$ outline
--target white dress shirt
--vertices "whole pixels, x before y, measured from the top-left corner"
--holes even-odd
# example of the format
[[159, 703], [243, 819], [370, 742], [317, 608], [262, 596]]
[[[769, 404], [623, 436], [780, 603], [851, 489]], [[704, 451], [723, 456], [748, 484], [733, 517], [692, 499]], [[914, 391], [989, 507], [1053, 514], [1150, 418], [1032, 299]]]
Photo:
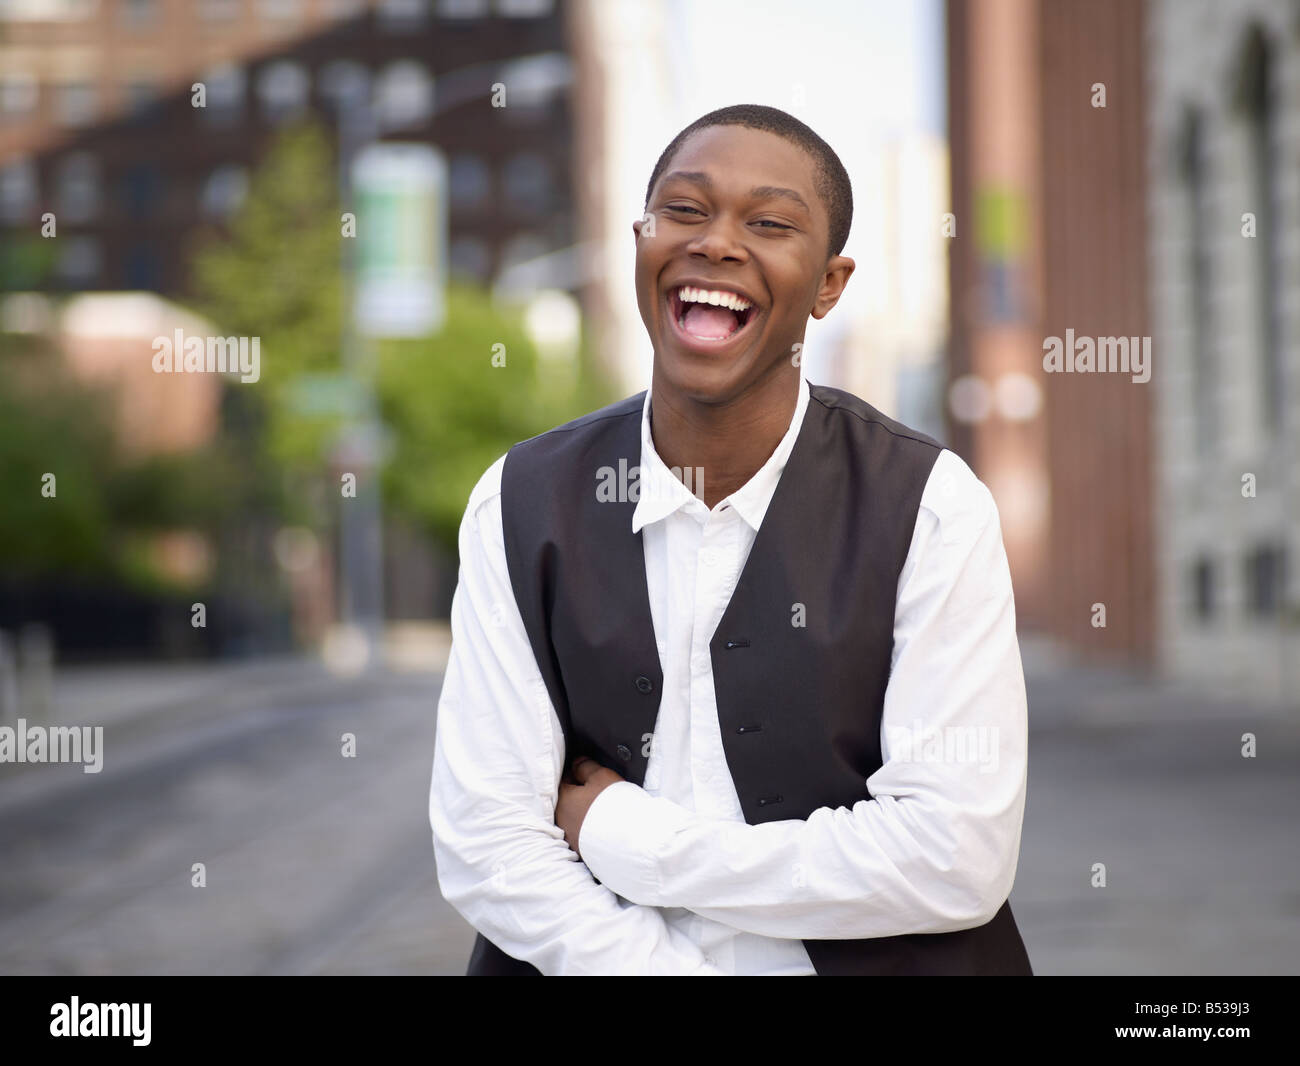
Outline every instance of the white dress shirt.
[[439, 705], [429, 808], [440, 889], [462, 916], [508, 954], [532, 962], [544, 974], [810, 975], [816, 972], [801, 941], [955, 931], [989, 922], [1012, 888], [1018, 857], [1026, 784], [1027, 710], [1010, 577], [993, 496], [955, 452], [941, 450], [926, 484], [896, 597], [893, 656], [881, 723], [882, 767], [864, 782], [874, 799], [792, 820], [746, 824], [722, 748], [708, 644], [728, 603], [811, 402], [803, 379], [791, 425], [770, 458], [748, 482], [710, 510], [667, 468], [652, 446], [649, 391], [643, 407], [640, 490], [631, 530], [642, 533], [649, 597], [664, 683], [643, 787], [622, 781], [604, 789], [590, 807], [579, 835], [580, 861], [553, 820], [565, 757], [562, 730], [534, 658], [509, 582], [501, 527], [500, 478], [504, 455], [485, 472], [471, 494], [460, 530], [460, 575], [451, 613], [452, 647]]

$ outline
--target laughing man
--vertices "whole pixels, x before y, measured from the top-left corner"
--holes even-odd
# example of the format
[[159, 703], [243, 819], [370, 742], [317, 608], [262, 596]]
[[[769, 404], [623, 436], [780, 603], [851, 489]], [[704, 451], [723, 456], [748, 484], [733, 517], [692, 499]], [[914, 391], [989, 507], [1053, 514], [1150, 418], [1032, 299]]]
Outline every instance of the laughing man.
[[[439, 704], [429, 810], [441, 892], [478, 932], [469, 974], [1030, 974], [1030, 964], [1007, 901], [1016, 872], [1025, 794], [1027, 713], [1010, 577], [993, 497], [958, 456], [847, 392], [807, 382], [799, 368], [806, 323], [833, 310], [856, 266], [843, 254], [853, 212], [849, 179], [835, 152], [805, 124], [775, 108], [741, 105], [705, 114], [669, 143], [651, 175], [643, 219], [634, 222], [636, 298], [655, 353], [649, 390], [516, 445], [485, 472], [470, 496], [460, 531], [461, 572], [452, 610], [453, 647]], [[610, 470], [636, 470], [626, 490], [610, 491]]]

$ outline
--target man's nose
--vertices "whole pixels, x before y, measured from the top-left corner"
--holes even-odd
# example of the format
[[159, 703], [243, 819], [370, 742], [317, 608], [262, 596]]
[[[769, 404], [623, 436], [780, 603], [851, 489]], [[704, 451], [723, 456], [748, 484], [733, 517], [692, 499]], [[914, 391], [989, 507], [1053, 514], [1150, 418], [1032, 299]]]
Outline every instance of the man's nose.
[[743, 242], [740, 238], [739, 223], [725, 214], [712, 217], [700, 227], [700, 231], [691, 243], [690, 252], [704, 255], [712, 260], [735, 259], [743, 259], [746, 254]]

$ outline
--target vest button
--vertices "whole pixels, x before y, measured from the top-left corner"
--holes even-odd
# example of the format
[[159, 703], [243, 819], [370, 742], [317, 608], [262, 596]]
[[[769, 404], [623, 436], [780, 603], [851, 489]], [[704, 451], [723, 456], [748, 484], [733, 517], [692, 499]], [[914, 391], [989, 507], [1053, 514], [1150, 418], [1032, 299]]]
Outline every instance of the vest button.
[[632, 754], [628, 746], [623, 744], [619, 744], [616, 749], [618, 757], [624, 761], [630, 761]]
[[653, 690], [653, 684], [648, 677], [642, 675], [635, 678], [635, 685], [638, 691], [644, 694], [650, 694]]

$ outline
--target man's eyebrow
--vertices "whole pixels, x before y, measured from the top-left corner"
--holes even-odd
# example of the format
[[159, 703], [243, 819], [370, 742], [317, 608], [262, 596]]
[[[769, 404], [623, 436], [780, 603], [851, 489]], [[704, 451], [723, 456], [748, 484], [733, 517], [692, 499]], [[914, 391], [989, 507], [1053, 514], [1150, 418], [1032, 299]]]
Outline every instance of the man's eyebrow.
[[665, 183], [673, 179], [683, 180], [697, 184], [710, 191], [713, 187], [713, 181], [707, 173], [695, 171], [674, 171], [666, 175], [663, 179]]
[[[782, 198], [792, 200], [803, 208], [808, 214], [812, 214], [810, 207], [801, 195], [793, 189], [768, 185], [770, 186], [755, 186], [749, 191], [752, 198]], [[665, 175], [664, 183], [674, 179], [687, 181], [696, 184], [709, 191], [713, 190], [713, 181], [707, 173], [696, 171], [675, 171]]]
[[756, 186], [749, 191], [752, 198], [783, 198], [792, 200], [802, 207], [807, 213], [812, 214], [811, 210], [801, 195], [794, 190], [789, 188], [772, 186]]

